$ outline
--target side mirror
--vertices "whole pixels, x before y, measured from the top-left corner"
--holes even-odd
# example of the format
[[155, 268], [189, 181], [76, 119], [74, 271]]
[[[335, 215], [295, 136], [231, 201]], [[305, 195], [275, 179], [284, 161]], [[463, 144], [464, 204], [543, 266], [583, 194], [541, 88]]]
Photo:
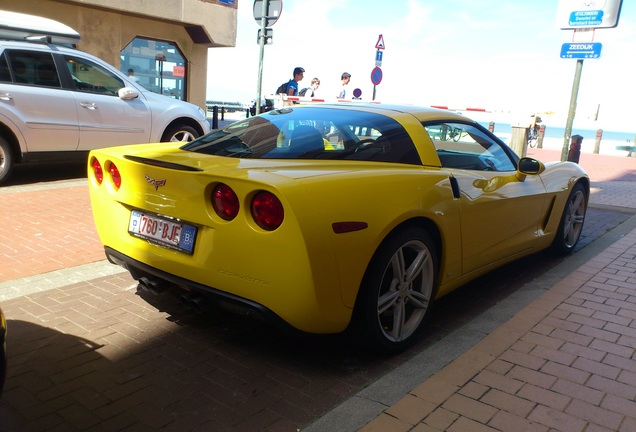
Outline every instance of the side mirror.
[[140, 94], [132, 88], [130, 87], [124, 87], [118, 90], [118, 95], [120, 99], [125, 100], [131, 100], [137, 98]]
[[520, 181], [524, 181], [527, 175], [537, 175], [542, 173], [545, 169], [545, 165], [541, 162], [535, 159], [527, 157], [524, 157], [519, 160], [516, 176]]

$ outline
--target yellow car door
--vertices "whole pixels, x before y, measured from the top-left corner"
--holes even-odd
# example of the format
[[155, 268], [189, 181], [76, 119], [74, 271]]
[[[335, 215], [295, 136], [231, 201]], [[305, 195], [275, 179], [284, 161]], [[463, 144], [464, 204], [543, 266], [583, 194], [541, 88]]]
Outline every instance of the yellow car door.
[[438, 122], [424, 125], [434, 145], [442, 167], [448, 170], [455, 187], [455, 194], [460, 203], [461, 215], [462, 261], [462, 274], [466, 274], [524, 252], [532, 248], [539, 234], [541, 220], [545, 210], [546, 189], [539, 175], [518, 175], [516, 164], [517, 160], [508, 148], [503, 145], [490, 134], [472, 124]]
[[460, 192], [462, 253], [463, 259], [462, 273], [466, 274], [481, 268], [524, 252], [533, 247], [539, 233], [541, 217], [545, 206], [545, 188], [539, 176], [528, 176], [522, 181], [518, 179], [515, 172], [500, 172], [460, 170], [454, 170], [454, 176], [457, 181]]

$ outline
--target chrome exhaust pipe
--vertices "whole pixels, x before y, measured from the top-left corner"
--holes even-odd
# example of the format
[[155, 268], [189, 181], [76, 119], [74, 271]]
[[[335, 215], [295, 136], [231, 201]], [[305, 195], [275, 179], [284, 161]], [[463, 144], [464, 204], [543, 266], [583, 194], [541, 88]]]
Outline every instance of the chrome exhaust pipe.
[[211, 310], [212, 306], [209, 300], [206, 296], [198, 294], [192, 293], [187, 293], [180, 296], [181, 303], [187, 307], [194, 312], [201, 314], [206, 313]]
[[145, 291], [149, 292], [156, 295], [160, 295], [168, 289], [169, 283], [165, 281], [158, 279], [151, 279], [147, 277], [143, 276], [138, 279], [138, 289], [140, 288]]
[[148, 283], [150, 282], [148, 278], [144, 277], [140, 277], [138, 280], [138, 284], [137, 288], [138, 290], [149, 291], [149, 288]]
[[192, 293], [186, 293], [179, 296], [181, 303], [189, 309], [193, 308], [192, 307], [191, 303], [194, 296]]
[[197, 295], [192, 298], [191, 303], [191, 308], [197, 313], [201, 314], [209, 312], [211, 308], [210, 302], [206, 296], [201, 295]]

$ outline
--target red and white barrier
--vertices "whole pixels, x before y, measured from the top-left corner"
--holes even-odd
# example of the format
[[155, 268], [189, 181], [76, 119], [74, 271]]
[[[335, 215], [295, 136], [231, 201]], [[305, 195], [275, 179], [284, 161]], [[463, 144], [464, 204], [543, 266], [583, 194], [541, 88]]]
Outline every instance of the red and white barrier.
[[310, 103], [333, 102], [337, 102], [370, 103], [379, 104], [382, 102], [375, 101], [355, 100], [337, 99], [329, 100], [322, 98], [317, 98], [298, 96], [290, 96], [283, 94], [278, 95], [269, 95], [265, 96], [266, 99], [273, 100], [275, 108], [281, 108], [284, 106], [284, 102]]
[[[284, 102], [310, 103], [331, 102], [360, 102], [365, 103], [382, 104], [378, 101], [337, 99], [333, 100], [327, 100], [323, 98], [317, 98], [298, 96], [290, 96], [283, 94], [278, 95], [270, 95], [266, 96], [266, 99], [274, 100], [274, 104], [275, 108], [281, 108], [284, 106]], [[466, 107], [468, 108], [460, 108], [438, 105], [431, 105], [431, 108], [456, 111], [488, 112], [488, 110], [484, 108]]]
[[486, 112], [488, 111], [484, 108], [474, 108], [470, 107], [466, 108], [450, 108], [449, 106], [431, 105], [431, 108], [435, 108], [440, 109], [458, 111], [465, 111], [482, 112]]

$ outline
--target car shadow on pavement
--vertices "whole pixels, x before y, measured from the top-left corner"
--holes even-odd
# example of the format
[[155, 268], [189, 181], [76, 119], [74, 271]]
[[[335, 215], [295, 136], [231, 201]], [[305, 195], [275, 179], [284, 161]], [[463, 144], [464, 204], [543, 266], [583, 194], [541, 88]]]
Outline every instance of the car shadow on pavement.
[[[193, 314], [172, 297], [140, 293], [151, 306], [156, 307], [168, 323], [140, 324], [103, 325], [102, 329], [82, 333], [76, 325], [69, 326], [69, 330], [82, 336], [61, 332], [24, 320], [8, 320], [10, 335], [8, 346], [9, 367], [7, 383], [0, 404], [0, 430], [25, 432], [47, 430], [83, 431], [136, 430], [266, 430], [271, 426], [276, 430], [296, 430], [385, 374], [404, 358], [376, 356], [345, 343], [342, 336], [289, 337], [262, 323], [223, 312], [215, 314]], [[65, 327], [64, 320], [50, 318], [59, 326]]]
[[45, 163], [19, 164], [14, 167], [10, 177], [0, 186], [6, 186], [29, 185], [35, 183], [87, 178], [86, 160], [78, 160], [80, 161], [49, 163]]
[[[554, 254], [549, 250], [545, 250], [510, 263], [466, 284], [438, 301], [433, 312], [433, 325], [440, 326], [443, 322], [447, 332], [459, 327], [474, 318], [541, 276], [549, 275], [551, 270], [569, 258], [568, 256], [559, 256]], [[575, 254], [609, 231], [628, 219], [631, 214], [600, 209], [588, 208], [586, 219], [580, 239], [573, 254]], [[558, 283], [560, 275], [555, 275], [553, 282]], [[549, 285], [544, 288], [548, 289], [553, 285]]]

